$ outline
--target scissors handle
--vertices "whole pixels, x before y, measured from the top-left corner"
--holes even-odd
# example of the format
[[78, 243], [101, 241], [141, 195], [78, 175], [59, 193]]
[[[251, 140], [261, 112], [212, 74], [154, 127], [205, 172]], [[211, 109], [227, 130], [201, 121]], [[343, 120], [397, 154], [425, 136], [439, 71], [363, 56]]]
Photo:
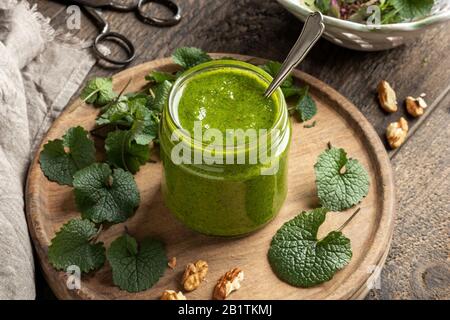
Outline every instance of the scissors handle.
[[[135, 48], [132, 42], [128, 38], [121, 34], [116, 32], [104, 32], [106, 33], [101, 33], [95, 38], [93, 47], [94, 51], [99, 58], [108, 62], [112, 64], [121, 66], [122, 65], [127, 65], [135, 59], [136, 53]], [[113, 41], [122, 48], [126, 52], [127, 56], [125, 59], [115, 59], [108, 56], [102, 52], [100, 46], [103, 41]]]
[[[134, 45], [128, 38], [121, 34], [116, 32], [110, 32], [108, 23], [97, 10], [91, 7], [83, 7], [90, 16], [94, 19], [96, 24], [100, 30], [99, 35], [94, 39], [93, 49], [95, 53], [99, 58], [108, 62], [115, 65], [125, 65], [133, 61], [136, 55], [136, 51]], [[125, 59], [121, 60], [112, 58], [106, 55], [102, 49], [101, 44], [105, 41], [113, 41], [125, 51], [127, 56]]]
[[[137, 15], [144, 23], [156, 26], [163, 27], [167, 27], [175, 25], [179, 23], [181, 19], [181, 8], [174, 1], [170, 0], [139, 0], [137, 8]], [[162, 5], [169, 9], [173, 14], [173, 16], [169, 18], [161, 18], [149, 15], [144, 8], [144, 6], [149, 3], [157, 3]]]

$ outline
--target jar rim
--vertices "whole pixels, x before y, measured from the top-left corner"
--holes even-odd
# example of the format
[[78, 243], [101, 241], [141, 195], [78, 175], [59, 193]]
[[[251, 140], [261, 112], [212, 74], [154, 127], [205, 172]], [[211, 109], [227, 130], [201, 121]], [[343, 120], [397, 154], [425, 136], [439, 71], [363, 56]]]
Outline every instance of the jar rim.
[[[196, 139], [186, 129], [182, 127], [176, 112], [178, 104], [174, 102], [179, 89], [182, 88], [185, 83], [201, 73], [222, 68], [234, 68], [251, 72], [264, 82], [268, 87], [273, 79], [272, 76], [262, 69], [249, 63], [237, 60], [227, 59], [219, 59], [200, 64], [184, 72], [174, 83], [170, 92], [167, 105], [167, 114], [170, 119], [171, 131], [177, 130], [181, 139], [195, 148], [202, 149], [210, 144]], [[275, 130], [281, 127], [287, 116], [287, 108], [284, 96], [281, 89], [277, 88], [277, 90], [271, 95], [275, 98], [277, 107], [276, 116], [271, 127], [266, 129], [266, 136], [269, 136]], [[245, 140], [244, 143], [231, 146], [225, 146], [226, 152], [232, 150], [235, 152], [241, 149], [245, 149], [252, 148]]]

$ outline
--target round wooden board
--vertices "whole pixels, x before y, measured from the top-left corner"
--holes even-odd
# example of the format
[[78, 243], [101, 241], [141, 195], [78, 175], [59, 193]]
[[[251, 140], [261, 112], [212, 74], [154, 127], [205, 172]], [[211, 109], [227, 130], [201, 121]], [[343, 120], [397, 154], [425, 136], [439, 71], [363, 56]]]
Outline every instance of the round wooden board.
[[[131, 234], [140, 239], [150, 236], [162, 239], [166, 244], [168, 257], [177, 257], [176, 270], [167, 269], [164, 275], [154, 287], [146, 291], [132, 294], [120, 290], [113, 285], [111, 270], [107, 263], [97, 272], [82, 276], [81, 290], [69, 290], [66, 286], [66, 273], [53, 270], [47, 259], [48, 247], [56, 232], [69, 219], [80, 216], [76, 209], [72, 189], [47, 180], [39, 167], [39, 154], [34, 158], [29, 173], [26, 196], [28, 225], [39, 259], [47, 279], [57, 297], [63, 299], [158, 299], [164, 289], [181, 290], [180, 281], [185, 265], [198, 259], [206, 260], [210, 266], [207, 280], [195, 291], [186, 295], [188, 299], [211, 299], [214, 285], [221, 275], [236, 265], [245, 271], [245, 278], [242, 288], [231, 295], [229, 299], [356, 299], [363, 298], [368, 292], [368, 282], [384, 263], [389, 247], [393, 229], [394, 213], [394, 186], [390, 162], [383, 145], [372, 127], [356, 107], [334, 90], [315, 78], [296, 70], [294, 75], [299, 83], [309, 85], [311, 93], [318, 106], [318, 113], [315, 117], [317, 124], [314, 128], [306, 128], [293, 118], [293, 131], [289, 162], [289, 188], [287, 200], [277, 217], [264, 228], [246, 237], [234, 238], [220, 238], [208, 237], [189, 230], [179, 223], [165, 207], [161, 197], [160, 184], [162, 166], [160, 162], [145, 164], [135, 177], [141, 194], [141, 204], [135, 215], [123, 224], [115, 225], [102, 232], [99, 240], [105, 242], [106, 247], [123, 231], [126, 224]], [[343, 147], [351, 157], [359, 159], [368, 171], [371, 179], [369, 194], [359, 206], [362, 210], [343, 231], [351, 241], [353, 256], [350, 264], [336, 274], [332, 280], [316, 287], [305, 289], [293, 287], [279, 280], [272, 271], [268, 262], [267, 253], [272, 237], [281, 225], [302, 211], [318, 207], [313, 166], [318, 156], [327, 146], [329, 140], [333, 146]], [[98, 110], [77, 100], [56, 120], [42, 143], [61, 137], [68, 128], [79, 125], [89, 130], [94, 128]], [[143, 64], [123, 71], [113, 77], [115, 89], [119, 92], [131, 78], [127, 92], [139, 90], [145, 83], [144, 76], [151, 70], [175, 71], [176, 67], [170, 59], [162, 59]], [[353, 209], [340, 213], [329, 213], [326, 221], [319, 231], [319, 237], [340, 226], [353, 213]], [[235, 58], [261, 65], [265, 60], [252, 57], [226, 54]], [[224, 56], [216, 53], [215, 57]]]

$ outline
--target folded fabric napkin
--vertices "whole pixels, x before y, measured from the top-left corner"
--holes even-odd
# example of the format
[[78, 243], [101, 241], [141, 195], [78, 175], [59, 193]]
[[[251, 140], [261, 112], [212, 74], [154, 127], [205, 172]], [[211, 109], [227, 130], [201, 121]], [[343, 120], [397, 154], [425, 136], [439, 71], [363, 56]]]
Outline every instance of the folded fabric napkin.
[[31, 8], [26, 1], [2, 0], [0, 4], [0, 299], [35, 299], [33, 254], [24, 213], [24, 192], [27, 169], [35, 149], [51, 123], [60, 113], [81, 84], [95, 62], [91, 54], [80, 45], [61, 40], [57, 32], [50, 27], [49, 20], [44, 18], [37, 10], [36, 6]]

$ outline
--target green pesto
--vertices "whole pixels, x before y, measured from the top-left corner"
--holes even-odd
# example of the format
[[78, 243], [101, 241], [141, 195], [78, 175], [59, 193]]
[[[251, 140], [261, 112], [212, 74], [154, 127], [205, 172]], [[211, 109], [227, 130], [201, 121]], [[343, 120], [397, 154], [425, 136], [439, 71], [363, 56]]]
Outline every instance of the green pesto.
[[[178, 118], [182, 127], [192, 133], [194, 121], [198, 120], [202, 108], [207, 111], [202, 120], [203, 129], [217, 127], [223, 134], [226, 129], [271, 129], [278, 119], [282, 119], [280, 128], [285, 132], [283, 141], [275, 149], [276, 156], [273, 160], [278, 162], [278, 170], [272, 175], [261, 175], [261, 170], [269, 165], [258, 162], [254, 164], [229, 164], [213, 165], [175, 164], [171, 158], [171, 151], [177, 143], [170, 140], [173, 129], [169, 123], [173, 120], [169, 111], [165, 110], [160, 134], [161, 148], [161, 156], [164, 168], [162, 191], [166, 205], [174, 215], [188, 227], [204, 234], [219, 236], [234, 236], [246, 234], [260, 228], [275, 217], [284, 202], [287, 192], [287, 173], [288, 153], [291, 130], [286, 108], [282, 94], [278, 91], [277, 97], [266, 99], [262, 97], [270, 79], [265, 82], [257, 76], [262, 73], [263, 77], [268, 77], [254, 66], [249, 66], [250, 70], [242, 70], [247, 64], [240, 62], [213, 61], [196, 67], [197, 72], [185, 81], [183, 86], [179, 87], [175, 84], [173, 90], [181, 94], [178, 99]], [[234, 68], [228, 65], [218, 69], [216, 65], [221, 63], [229, 64], [236, 63], [241, 68]], [[216, 66], [212, 70], [209, 66]]]
[[188, 81], [183, 87], [182, 95], [178, 105], [178, 115], [181, 126], [193, 134], [194, 121], [202, 121], [202, 129], [216, 128], [225, 134], [227, 129], [268, 129], [272, 127], [276, 116], [278, 107], [274, 98], [265, 98], [263, 94], [267, 86], [260, 78], [249, 71], [235, 68], [225, 68], [212, 70], [203, 73]]
[[[275, 217], [284, 202], [287, 192], [287, 154], [283, 153], [280, 157], [279, 170], [275, 175], [261, 175], [251, 170], [246, 170], [248, 176], [233, 180], [229, 171], [220, 181], [214, 176], [205, 176], [203, 171], [196, 174], [195, 169], [180, 165], [175, 165], [166, 154], [162, 152], [162, 159], [164, 166], [164, 173], [162, 187], [165, 204], [174, 215], [189, 228], [208, 235], [221, 236], [236, 236], [246, 234], [260, 228]], [[239, 165], [229, 165], [239, 172]]]

